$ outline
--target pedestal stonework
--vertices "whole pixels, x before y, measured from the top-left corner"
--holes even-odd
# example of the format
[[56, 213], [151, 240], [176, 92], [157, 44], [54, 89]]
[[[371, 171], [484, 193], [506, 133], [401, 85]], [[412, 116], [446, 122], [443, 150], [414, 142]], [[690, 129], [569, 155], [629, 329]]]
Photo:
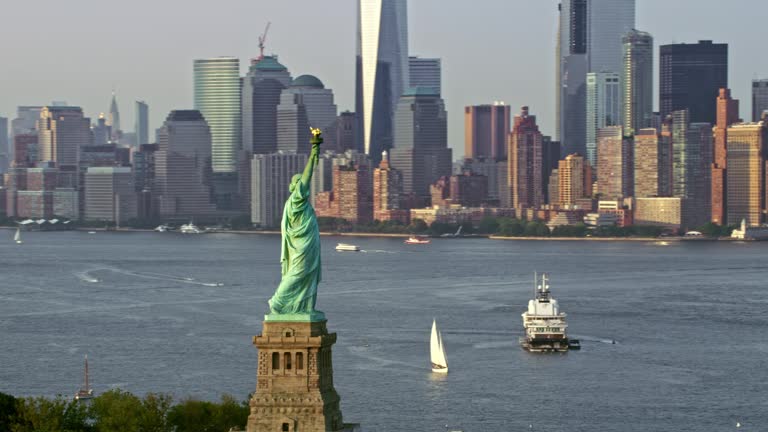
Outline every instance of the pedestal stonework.
[[344, 425], [340, 408], [340, 398], [333, 385], [332, 346], [336, 341], [336, 333], [328, 333], [325, 320], [317, 322], [300, 322], [270, 320], [264, 321], [262, 334], [252, 339], [258, 350], [257, 389], [250, 402], [250, 413], [247, 426], [247, 432], [332, 432], [350, 430], [351, 425]]

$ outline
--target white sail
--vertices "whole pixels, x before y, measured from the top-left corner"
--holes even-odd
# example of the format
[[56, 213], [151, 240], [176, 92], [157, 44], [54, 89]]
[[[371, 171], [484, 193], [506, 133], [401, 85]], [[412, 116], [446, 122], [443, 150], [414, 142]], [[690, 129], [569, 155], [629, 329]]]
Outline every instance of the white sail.
[[436, 321], [433, 321], [430, 344], [430, 355], [432, 366], [432, 370], [435, 372], [447, 373], [448, 366], [441, 334], [437, 328]]
[[18, 243], [21, 243], [21, 237], [20, 230], [18, 227], [14, 237], [14, 241]]

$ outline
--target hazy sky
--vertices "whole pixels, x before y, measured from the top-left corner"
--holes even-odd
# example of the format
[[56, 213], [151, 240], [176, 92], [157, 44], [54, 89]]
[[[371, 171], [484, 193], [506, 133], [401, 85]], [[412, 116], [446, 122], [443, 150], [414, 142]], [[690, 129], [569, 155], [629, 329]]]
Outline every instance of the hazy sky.
[[[209, 3], [174, 0], [136, 0], [116, 2], [88, 0], [4, 1], [0, 37], [3, 54], [0, 66], [0, 116], [14, 118], [16, 105], [42, 105], [58, 99], [82, 107], [91, 118], [108, 110], [112, 88], [116, 88], [124, 131], [133, 131], [135, 99], [145, 100], [150, 106], [151, 129], [157, 128], [171, 109], [192, 108], [192, 59], [227, 55], [239, 57], [244, 73], [251, 57], [258, 55], [257, 38], [269, 20], [272, 24], [267, 43], [267, 53], [276, 53], [294, 76], [309, 73], [317, 76], [335, 92], [338, 109], [354, 109], [356, 0], [217, 0]], [[528, 104], [546, 134], [554, 134], [554, 85], [557, 0], [409, 0], [410, 54], [443, 58], [443, 95], [449, 111], [449, 141], [457, 156], [463, 153], [463, 106], [503, 100], [515, 108]], [[751, 115], [750, 84], [752, 77], [768, 77], [768, 58], [765, 47], [765, 28], [768, 12], [759, 0], [734, 0], [728, 4], [740, 6], [718, 8], [715, 0], [637, 0], [637, 27], [654, 35], [656, 45], [705, 39], [729, 43], [729, 83], [735, 97], [741, 99], [741, 116], [747, 120]]]

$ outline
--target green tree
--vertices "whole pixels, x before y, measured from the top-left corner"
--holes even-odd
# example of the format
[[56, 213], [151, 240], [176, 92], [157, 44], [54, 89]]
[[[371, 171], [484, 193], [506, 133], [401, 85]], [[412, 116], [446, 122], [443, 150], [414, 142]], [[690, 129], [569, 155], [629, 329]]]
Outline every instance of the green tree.
[[228, 431], [233, 427], [244, 430], [246, 425], [250, 410], [248, 402], [239, 403], [230, 395], [223, 395], [221, 399], [221, 403], [217, 405], [213, 415], [213, 424], [217, 431]]
[[0, 431], [7, 431], [11, 430], [11, 423], [12, 419], [16, 416], [16, 399], [12, 396], [4, 393], [0, 393]]
[[527, 237], [542, 237], [550, 235], [550, 231], [548, 227], [542, 222], [538, 221], [531, 221], [526, 223], [524, 230], [523, 235]]
[[17, 400], [16, 413], [10, 430], [13, 432], [71, 432], [65, 429], [65, 413], [68, 403], [61, 396], [51, 400], [43, 397], [36, 398], [25, 398]]
[[139, 432], [172, 432], [173, 430], [168, 420], [168, 415], [172, 406], [172, 399], [171, 395], [150, 393], [145, 396], [141, 402], [142, 406], [142, 412], [139, 421]]
[[493, 217], [487, 216], [482, 219], [479, 224], [477, 231], [482, 234], [492, 234], [497, 232], [499, 228], [499, 223], [498, 219]]
[[168, 420], [170, 424], [175, 432], [219, 432], [223, 430], [225, 431], [229, 429], [216, 429], [212, 419], [215, 408], [214, 403], [192, 399], [187, 399], [172, 407], [168, 415]]
[[144, 408], [140, 399], [132, 394], [118, 389], [113, 389], [93, 399], [89, 411], [97, 432], [135, 432], [139, 430], [139, 420], [142, 416], [144, 412]]
[[424, 220], [420, 219], [413, 219], [408, 229], [409, 232], [417, 234], [424, 233], [428, 231], [429, 227]]
[[522, 235], [524, 231], [524, 226], [520, 220], [512, 218], [501, 218], [499, 221], [499, 226], [498, 233], [503, 236], [511, 236], [513, 237]]

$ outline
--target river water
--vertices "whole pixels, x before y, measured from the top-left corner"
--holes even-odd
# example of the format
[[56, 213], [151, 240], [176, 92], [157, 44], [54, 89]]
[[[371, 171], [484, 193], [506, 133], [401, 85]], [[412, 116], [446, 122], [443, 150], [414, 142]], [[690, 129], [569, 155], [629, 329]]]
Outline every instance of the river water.
[[[367, 431], [577, 431], [728, 431], [740, 421], [743, 431], [764, 430], [768, 420], [768, 295], [766, 291], [768, 243], [687, 242], [664, 245], [641, 242], [494, 241], [483, 239], [436, 239], [428, 246], [406, 246], [401, 239], [323, 237], [323, 277], [317, 305], [329, 317], [328, 329], [339, 334], [334, 350], [334, 377], [346, 422], [361, 422]], [[0, 391], [17, 395], [71, 395], [82, 382], [82, 356], [88, 355], [96, 393], [116, 387], [136, 393], [169, 392], [177, 396], [216, 399], [225, 392], [244, 400], [255, 388], [256, 352], [250, 337], [259, 333], [269, 297], [279, 282], [279, 236], [222, 234], [188, 235], [169, 233], [88, 233], [80, 232], [26, 233], [24, 245], [14, 245], [7, 230], [0, 251]], [[581, 339], [583, 350], [562, 355], [539, 355], [523, 352], [516, 342], [522, 334], [521, 316], [532, 293], [533, 271], [550, 272], [552, 292], [568, 315], [570, 335]], [[451, 373], [437, 377], [429, 370], [429, 333], [433, 316], [442, 331]], [[364, 253], [337, 253], [333, 249], [338, 240], [361, 245]]]

